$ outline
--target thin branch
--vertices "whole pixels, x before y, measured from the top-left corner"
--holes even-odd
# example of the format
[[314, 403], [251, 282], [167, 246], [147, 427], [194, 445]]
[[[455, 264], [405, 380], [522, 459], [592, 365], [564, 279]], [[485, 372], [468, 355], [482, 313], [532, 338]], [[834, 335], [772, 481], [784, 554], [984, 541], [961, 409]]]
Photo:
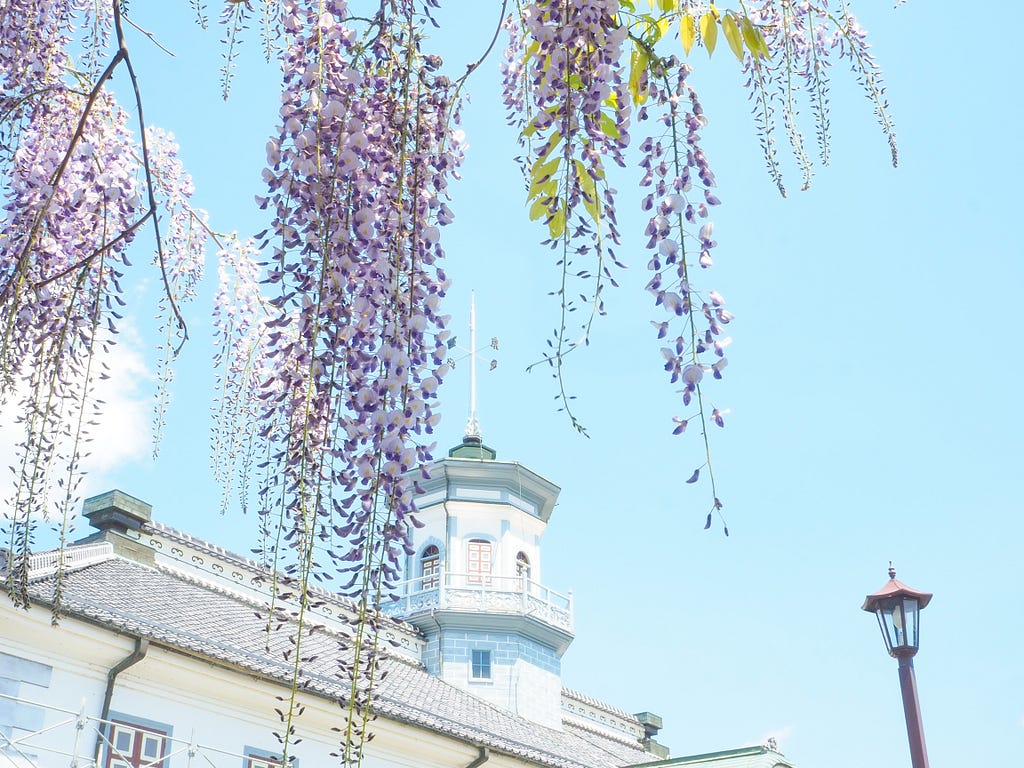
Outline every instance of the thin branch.
[[129, 18], [124, 16], [124, 21], [150, 40], [154, 45], [172, 57], [177, 57], [174, 53], [160, 43], [152, 32], [144, 29]]
[[90, 263], [93, 259], [107, 251], [129, 236], [154, 214], [154, 210], [150, 208], [141, 218], [124, 230], [116, 237], [98, 248], [81, 260], [52, 276], [33, 283], [32, 288], [38, 289], [58, 280]]
[[[115, 59], [122, 59], [125, 63], [134, 93], [139, 123], [141, 144], [143, 156], [142, 163], [146, 179], [148, 203], [151, 211], [155, 213], [157, 206], [154, 190], [155, 186], [151, 169], [141, 95], [136, 74], [128, 52], [121, 21], [120, 0], [113, 0], [114, 22], [119, 49]], [[156, 240], [157, 255], [166, 294], [170, 307], [181, 333], [181, 342], [173, 351], [173, 356], [177, 356], [188, 339], [188, 329], [175, 300], [167, 271], [161, 236], [158, 216], [154, 215], [152, 219]]]

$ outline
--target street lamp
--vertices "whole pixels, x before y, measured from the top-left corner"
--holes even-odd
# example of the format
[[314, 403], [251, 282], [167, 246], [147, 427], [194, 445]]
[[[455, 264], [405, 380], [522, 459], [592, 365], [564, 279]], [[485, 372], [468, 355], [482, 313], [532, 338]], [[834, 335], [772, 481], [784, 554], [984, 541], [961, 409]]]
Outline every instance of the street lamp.
[[895, 579], [896, 572], [890, 562], [889, 573], [890, 580], [877, 592], [866, 597], [862, 609], [876, 614], [888, 652], [898, 660], [900, 683], [913, 768], [929, 768], [916, 687], [913, 658], [917, 652], [919, 643], [919, 613], [931, 600], [933, 594], [917, 591]]

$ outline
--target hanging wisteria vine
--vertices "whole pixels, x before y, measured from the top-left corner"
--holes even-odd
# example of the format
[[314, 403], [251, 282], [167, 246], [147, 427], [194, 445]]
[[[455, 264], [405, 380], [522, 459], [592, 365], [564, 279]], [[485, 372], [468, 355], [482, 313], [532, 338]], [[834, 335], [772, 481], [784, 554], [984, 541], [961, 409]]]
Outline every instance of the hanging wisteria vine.
[[[259, 557], [274, 584], [273, 600], [266, 608], [268, 632], [286, 626], [293, 687], [279, 710], [282, 755], [296, 742], [304, 650], [318, 585], [351, 598], [350, 631], [338, 655], [347, 686], [339, 758], [358, 764], [367, 740], [383, 649], [377, 639], [378, 607], [396, 588], [416, 520], [414, 478], [429, 467], [448, 346], [442, 231], [453, 219], [449, 188], [463, 159], [459, 116], [463, 86], [482, 58], [454, 79], [428, 46], [437, 0], [350, 3], [340, 0], [223, 1], [218, 15], [224, 51], [222, 90], [227, 97], [251, 25], [259, 29], [263, 51], [282, 68], [278, 120], [270, 135], [260, 203], [268, 228], [255, 237], [221, 234], [191, 202], [193, 186], [171, 134], [146, 126], [122, 0], [0, 0], [0, 197], [0, 402], [17, 402], [22, 437], [5, 519], [6, 585], [14, 600], [28, 606], [28, 562], [39, 521], [57, 520], [62, 545], [68, 540], [90, 428], [102, 415], [94, 393], [124, 310], [131, 253], [145, 240], [164, 290], [159, 303], [161, 363], [155, 430], [157, 439], [167, 416], [171, 362], [189, 336], [179, 307], [197, 293], [208, 246], [215, 244], [220, 278], [214, 314], [216, 376], [212, 462], [228, 508], [233, 494], [259, 515]], [[785, 195], [776, 133], [780, 124], [807, 188], [813, 167], [798, 118], [802, 107], [811, 113], [822, 163], [829, 160], [829, 93], [835, 60], [847, 62], [870, 99], [896, 159], [893, 127], [878, 67], [846, 0], [740, 0], [734, 9], [691, 0], [501, 0], [494, 36], [509, 35], [502, 64], [505, 106], [519, 133], [525, 179], [524, 220], [540, 222], [542, 244], [555, 255], [559, 315], [542, 362], [552, 367], [563, 408], [576, 430], [586, 431], [569, 406], [567, 356], [587, 344], [623, 264], [618, 257], [630, 237], [617, 227], [618, 188], [637, 184], [646, 223], [642, 236], [663, 364], [681, 399], [671, 429], [701, 433], [703, 458], [686, 483], [708, 482], [711, 501], [706, 528], [722, 507], [711, 461], [710, 428], [723, 426], [728, 409], [714, 404], [706, 387], [725, 373], [730, 314], [720, 293], [702, 285], [716, 246], [710, 212], [719, 203], [714, 174], [699, 141], [710, 123], [696, 92], [692, 53], [716, 51], [719, 33], [741, 64], [770, 176]], [[109, 87], [114, 71], [125, 75], [121, 101]], [[198, 24], [209, 23], [203, 0], [191, 0]]]

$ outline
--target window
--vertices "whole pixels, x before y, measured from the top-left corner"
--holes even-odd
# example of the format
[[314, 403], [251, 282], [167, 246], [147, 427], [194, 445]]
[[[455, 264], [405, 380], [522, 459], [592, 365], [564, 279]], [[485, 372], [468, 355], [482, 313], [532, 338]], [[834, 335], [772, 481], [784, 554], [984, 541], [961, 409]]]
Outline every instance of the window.
[[425, 548], [421, 555], [421, 590], [437, 589], [439, 581], [439, 550], [437, 546], [431, 545]]
[[488, 650], [471, 650], [471, 679], [478, 680], [490, 680], [492, 676], [491, 671], [491, 652]]
[[125, 722], [113, 721], [109, 730], [110, 744], [107, 751], [106, 768], [161, 768], [166, 751], [168, 732], [153, 728]]
[[485, 540], [473, 539], [468, 542], [468, 584], [490, 584], [490, 579], [492, 559], [491, 543]]
[[[279, 768], [283, 765], [279, 756], [267, 751], [246, 747], [245, 754], [244, 768]], [[298, 764], [290, 761], [288, 764], [294, 766]]]
[[516, 575], [522, 578], [526, 583], [531, 579], [531, 567], [528, 557], [524, 552], [520, 551], [516, 556]]

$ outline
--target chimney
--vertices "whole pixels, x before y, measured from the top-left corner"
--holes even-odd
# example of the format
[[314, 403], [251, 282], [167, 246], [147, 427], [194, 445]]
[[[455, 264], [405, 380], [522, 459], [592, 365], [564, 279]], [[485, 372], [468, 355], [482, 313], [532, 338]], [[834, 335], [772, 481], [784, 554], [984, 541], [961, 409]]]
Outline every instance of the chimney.
[[113, 490], [85, 500], [83, 507], [83, 514], [98, 531], [80, 542], [85, 543], [104, 541], [111, 543], [116, 554], [135, 561], [150, 564], [154, 562], [154, 554], [152, 550], [140, 542], [138, 532], [132, 537], [129, 533], [143, 530], [152, 520], [152, 505], [117, 490]]
[[101, 531], [113, 531], [122, 533], [128, 530], [139, 530], [152, 520], [152, 506], [118, 490], [114, 490], [85, 500], [83, 511], [93, 527]]
[[635, 716], [644, 728], [645, 736], [641, 743], [646, 751], [653, 755], [662, 759], [667, 759], [670, 754], [669, 749], [655, 740], [654, 738], [663, 727], [663, 720], [659, 715], [649, 712], [636, 713]]

